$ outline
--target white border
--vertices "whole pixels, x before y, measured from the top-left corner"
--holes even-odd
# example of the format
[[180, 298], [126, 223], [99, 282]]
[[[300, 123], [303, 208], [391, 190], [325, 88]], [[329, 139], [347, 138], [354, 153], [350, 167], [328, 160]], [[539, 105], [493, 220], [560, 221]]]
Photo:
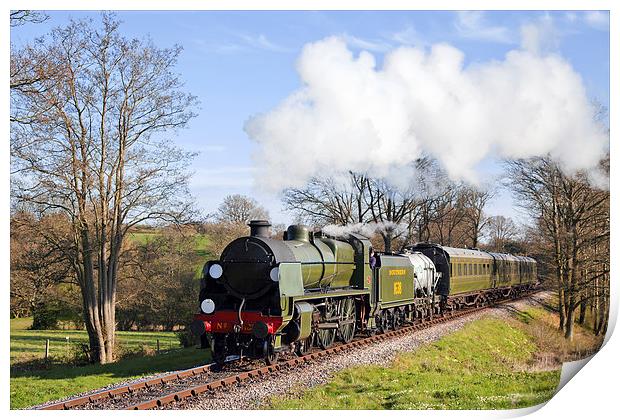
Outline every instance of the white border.
[[[218, 0], [204, 1], [192, 0], [160, 1], [156, 0], [60, 1], [28, 0], [18, 1], [10, 0], [4, 3], [4, 19], [8, 19], [8, 11], [13, 9], [74, 10], [309, 10], [611, 10], [610, 48], [611, 69], [610, 102], [611, 152], [614, 157], [615, 126], [618, 119], [617, 99], [618, 93], [617, 76], [620, 72], [618, 65], [619, 22], [616, 16], [618, 2], [598, 0], [585, 1], [571, 0], [514, 0], [506, 1], [488, 0], [460, 1], [456, 0], [416, 1], [384, 0], [380, 1], [304, 0], [291, 1], [273, 0], [259, 2], [248, 0]], [[368, 415], [388, 419], [404, 416], [416, 416], [420, 418], [461, 418], [474, 416], [478, 418], [502, 418], [522, 415], [534, 411], [530, 418], [608, 418], [616, 409], [615, 404], [618, 398], [616, 385], [620, 372], [617, 356], [620, 352], [620, 345], [617, 337], [608, 335], [605, 346], [574, 379], [570, 380], [562, 390], [544, 406], [520, 410], [498, 411], [430, 411], [400, 412], [388, 411], [364, 412], [342, 412], [335, 415], [364, 416]], [[8, 119], [5, 118], [3, 146], [0, 150], [2, 157], [0, 191], [5, 201], [2, 210], [0, 233], [3, 240], [0, 249], [3, 266], [5, 318], [0, 321], [6, 335], [9, 331], [8, 311], [9, 283], [9, 204], [9, 157], [8, 148], [9, 128]], [[333, 414], [314, 412], [277, 412], [269, 411], [237, 412], [184, 412], [182, 416], [238, 417], [268, 417], [272, 419], [288, 418], [292, 416], [314, 420], [318, 416], [329, 416]], [[9, 346], [6, 340], [1, 350], [6, 364], [3, 371], [2, 394], [3, 407], [8, 411], [9, 403]], [[612, 266], [612, 308], [609, 329], [611, 332], [617, 320], [618, 298], [615, 262]], [[611, 172], [611, 214], [618, 215], [618, 204], [617, 191], [618, 171], [612, 163]], [[7, 73], [10, 50], [10, 35], [9, 26], [6, 22], [0, 30], [5, 44], [3, 72]], [[52, 413], [12, 411], [11, 416], [65, 416], [69, 413]], [[2, 104], [4, 115], [8, 115], [9, 101], [8, 83], [2, 87], [4, 100]], [[128, 416], [132, 415], [147, 416], [155, 413], [100, 413], [96, 415]], [[618, 255], [618, 241], [612, 233], [611, 255]], [[172, 412], [158, 412], [157, 416], [177, 416]], [[90, 416], [85, 412], [72, 412], [72, 416]], [[616, 231], [616, 219], [612, 218], [612, 232]]]

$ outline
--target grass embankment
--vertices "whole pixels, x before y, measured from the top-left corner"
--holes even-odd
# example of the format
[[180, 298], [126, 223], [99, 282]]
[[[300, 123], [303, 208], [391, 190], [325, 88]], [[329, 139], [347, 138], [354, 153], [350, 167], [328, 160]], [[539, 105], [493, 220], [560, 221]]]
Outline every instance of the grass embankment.
[[328, 384], [296, 393], [295, 397], [275, 397], [267, 407], [278, 409], [507, 409], [531, 406], [547, 401], [552, 397], [559, 382], [561, 361], [579, 351], [593, 352], [598, 348], [596, 340], [582, 330], [573, 344], [566, 344], [560, 334], [558, 338], [554, 315], [542, 309], [533, 308], [523, 312], [516, 311], [512, 319], [487, 318], [472, 322], [459, 331], [446, 336], [434, 343], [426, 345], [413, 352], [400, 354], [389, 367], [365, 366], [347, 369], [336, 374]]
[[[208, 351], [192, 348], [180, 349], [178, 340], [172, 332], [117, 332], [119, 345], [124, 352], [141, 352], [140, 356], [124, 358], [118, 362], [105, 365], [94, 365], [74, 366], [60, 363], [47, 366], [40, 364], [32, 368], [24, 368], [20, 365], [26, 365], [35, 358], [42, 358], [44, 353], [45, 339], [50, 338], [51, 357], [62, 357], [67, 352], [71, 351], [72, 342], [87, 341], [86, 331], [43, 331], [27, 330], [30, 324], [23, 320], [11, 320], [11, 409], [22, 408], [134, 378], [165, 371], [187, 368], [208, 362], [211, 358]], [[158, 338], [162, 352], [153, 355]], [[65, 338], [69, 336], [69, 345]]]
[[[207, 235], [195, 233], [188, 237], [188, 240], [193, 240], [193, 252], [197, 259], [194, 268], [196, 280], [200, 278], [202, 274], [202, 269], [204, 264], [207, 260], [215, 258], [215, 257], [212, 253], [208, 251], [209, 239]], [[162, 236], [162, 233], [156, 230], [150, 230], [146, 231], [138, 231], [130, 232], [128, 236], [129, 240], [140, 246], [146, 245]]]
[[[203, 257], [211, 257], [207, 250], [209, 243], [209, 239], [206, 235], [197, 233], [190, 236], [194, 244], [193, 248], [196, 255]], [[132, 241], [139, 245], [145, 245], [161, 236], [163, 234], [155, 230], [146, 232], [138, 231], [129, 233], [128, 238]]]

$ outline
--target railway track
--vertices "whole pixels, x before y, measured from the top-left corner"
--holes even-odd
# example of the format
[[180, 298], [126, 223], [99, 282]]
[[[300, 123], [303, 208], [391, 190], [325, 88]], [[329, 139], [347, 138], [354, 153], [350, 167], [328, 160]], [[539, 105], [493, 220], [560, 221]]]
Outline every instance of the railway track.
[[318, 350], [305, 355], [288, 359], [271, 366], [262, 365], [261, 361], [248, 362], [240, 361], [236, 358], [230, 358], [228, 362], [237, 361], [226, 365], [220, 370], [214, 370], [215, 364], [209, 364], [148, 379], [59, 402], [46, 405], [38, 408], [44, 410], [95, 409], [114, 409], [139, 410], [163, 408], [169, 405], [194, 397], [211, 393], [215, 393], [252, 381], [266, 379], [281, 372], [292, 370], [311, 362], [339, 353], [376, 343], [424, 329], [504, 303], [525, 298], [537, 292], [536, 290], [513, 299], [506, 299], [484, 306], [454, 311], [444, 315], [400, 328], [400, 329], [366, 337], [360, 337], [349, 343], [336, 345], [324, 350]]

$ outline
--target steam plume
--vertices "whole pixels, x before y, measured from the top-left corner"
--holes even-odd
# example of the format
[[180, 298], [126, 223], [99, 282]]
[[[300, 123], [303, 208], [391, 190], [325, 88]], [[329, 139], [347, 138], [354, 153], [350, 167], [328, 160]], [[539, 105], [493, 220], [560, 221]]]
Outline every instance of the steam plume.
[[332, 37], [304, 46], [296, 67], [304, 85], [285, 99], [273, 110], [250, 119], [245, 127], [249, 136], [258, 143], [259, 183], [272, 190], [302, 186], [311, 176], [335, 174], [350, 170], [366, 172], [373, 176], [384, 177], [400, 168], [405, 168], [424, 154], [434, 156], [452, 179], [478, 183], [476, 165], [489, 156], [504, 158], [525, 158], [550, 154], [569, 172], [594, 168], [607, 149], [607, 135], [594, 120], [594, 112], [579, 74], [559, 55], [545, 52], [530, 29], [521, 49], [509, 51], [503, 60], [464, 65], [465, 54], [449, 44], [437, 44], [428, 49], [401, 47], [386, 54], [384, 64], [379, 67], [373, 55], [363, 51], [356, 57], [342, 38]]

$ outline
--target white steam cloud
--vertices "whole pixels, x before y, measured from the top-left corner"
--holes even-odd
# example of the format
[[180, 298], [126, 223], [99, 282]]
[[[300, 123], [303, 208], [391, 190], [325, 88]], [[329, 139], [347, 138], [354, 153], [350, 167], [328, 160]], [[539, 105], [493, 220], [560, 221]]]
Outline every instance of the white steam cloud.
[[346, 236], [353, 233], [361, 235], [370, 238], [376, 233], [384, 233], [389, 232], [396, 237], [404, 234], [407, 230], [407, 224], [399, 224], [392, 222], [370, 222], [368, 223], [361, 223], [349, 224], [344, 226], [331, 224], [323, 227], [322, 232], [330, 236], [339, 237]]
[[348, 170], [363, 171], [378, 177], [385, 177], [407, 166], [425, 154], [435, 157], [452, 179], [478, 183], [476, 165], [489, 156], [504, 158], [525, 158], [550, 154], [569, 172], [594, 168], [607, 149], [607, 134], [595, 121], [593, 109], [580, 76], [562, 56], [545, 52], [535, 28], [526, 27], [521, 49], [510, 51], [503, 60], [464, 65], [465, 56], [461, 51], [447, 44], [436, 44], [429, 49], [400, 47], [386, 54], [383, 65], [379, 67], [373, 55], [364, 50], [356, 57], [342, 38], [332, 37], [304, 46], [297, 67], [303, 86], [268, 113], [250, 118], [245, 128], [249, 136], [259, 144], [257, 173], [260, 184], [272, 190], [301, 186], [312, 176], [337, 174]]

